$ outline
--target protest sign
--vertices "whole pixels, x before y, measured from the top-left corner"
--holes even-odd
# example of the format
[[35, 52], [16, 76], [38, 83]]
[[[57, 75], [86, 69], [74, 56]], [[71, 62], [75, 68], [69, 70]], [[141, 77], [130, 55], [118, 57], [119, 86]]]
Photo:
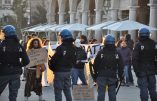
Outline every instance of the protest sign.
[[26, 66], [27, 68], [38, 65], [43, 64], [47, 62], [48, 55], [47, 54], [47, 50], [45, 48], [41, 48], [39, 49], [31, 49], [27, 51], [28, 56], [30, 60], [30, 63]]
[[72, 92], [73, 94], [73, 99], [76, 100], [94, 100], [95, 96], [94, 98], [94, 89], [87, 85], [74, 85], [73, 88]]

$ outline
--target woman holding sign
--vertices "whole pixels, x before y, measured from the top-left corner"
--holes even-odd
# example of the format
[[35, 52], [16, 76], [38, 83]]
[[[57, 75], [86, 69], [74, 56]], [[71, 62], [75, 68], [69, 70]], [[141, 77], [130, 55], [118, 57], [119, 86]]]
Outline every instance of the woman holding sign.
[[[44, 70], [44, 64], [40, 65], [38, 65], [31, 67], [28, 68], [27, 77], [26, 83], [25, 86], [25, 93], [24, 91], [25, 101], [26, 101], [29, 99], [27, 98], [31, 96], [31, 91], [34, 91], [36, 94], [37, 95], [39, 96], [39, 101], [44, 101], [42, 98], [42, 85], [41, 83], [42, 73]], [[38, 49], [42, 48], [42, 43], [40, 39], [38, 38], [34, 38], [30, 40], [29, 41], [27, 45], [27, 51], [29, 50], [31, 51], [33, 49]]]

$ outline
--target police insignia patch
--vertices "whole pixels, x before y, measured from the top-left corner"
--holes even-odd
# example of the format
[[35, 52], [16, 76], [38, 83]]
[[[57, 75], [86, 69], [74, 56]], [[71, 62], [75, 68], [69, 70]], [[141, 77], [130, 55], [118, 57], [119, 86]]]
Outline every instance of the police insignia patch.
[[142, 44], [141, 49], [142, 50], [144, 50], [144, 46]]
[[157, 49], [157, 45], [155, 45], [155, 49]]
[[117, 60], [118, 58], [119, 60], [119, 58], [118, 54], [115, 54]]
[[101, 54], [101, 60], [103, 58], [103, 54]]
[[63, 56], [67, 55], [66, 54], [66, 51], [63, 51]]

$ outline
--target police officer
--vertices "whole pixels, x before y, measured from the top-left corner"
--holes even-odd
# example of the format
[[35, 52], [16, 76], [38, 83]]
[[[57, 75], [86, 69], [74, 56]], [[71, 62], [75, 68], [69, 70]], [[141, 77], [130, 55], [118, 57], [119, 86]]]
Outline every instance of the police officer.
[[18, 90], [20, 87], [20, 76], [22, 73], [22, 67], [27, 65], [29, 63], [29, 59], [26, 52], [22, 46], [20, 44], [16, 34], [16, 30], [14, 26], [10, 25], [7, 25], [2, 28], [2, 32], [4, 33], [5, 37], [5, 38], [2, 42], [0, 46], [0, 95], [8, 84], [9, 84], [9, 101], [16, 101], [17, 96], [18, 94]]
[[138, 79], [137, 81], [140, 89], [140, 95], [141, 101], [148, 101], [148, 92], [150, 95], [151, 101], [157, 101], [156, 83], [155, 72], [157, 69], [154, 64], [155, 58], [157, 55], [157, 46], [156, 42], [150, 39], [150, 32], [149, 30], [145, 28], [141, 28], [139, 31], [139, 40], [135, 46], [135, 47], [133, 51], [133, 65], [135, 73]]
[[94, 67], [93, 67], [95, 72], [96, 72], [98, 76], [96, 80], [97, 81], [98, 89], [98, 94], [97, 101], [104, 101], [105, 99], [106, 86], [108, 86], [109, 101], [116, 101], [116, 88], [117, 76], [117, 72], [118, 70], [119, 77], [122, 78], [122, 73], [123, 69], [122, 64], [121, 57], [118, 53], [115, 46], [115, 38], [109, 34], [107, 35], [106, 35], [104, 43], [104, 48], [100, 51], [98, 53], [95, 59], [94, 63]]
[[53, 70], [54, 74], [54, 89], [55, 97], [55, 101], [62, 101], [62, 91], [64, 92], [66, 99], [66, 101], [72, 101], [71, 91], [70, 90], [71, 84], [71, 80], [70, 78], [72, 65], [76, 62], [76, 57], [75, 46], [73, 44], [74, 40], [70, 31], [66, 29], [65, 28], [62, 32], [61, 30], [60, 37], [61, 35], [62, 44], [59, 46], [57, 48], [55, 53], [52, 57], [50, 61], [50, 69]]

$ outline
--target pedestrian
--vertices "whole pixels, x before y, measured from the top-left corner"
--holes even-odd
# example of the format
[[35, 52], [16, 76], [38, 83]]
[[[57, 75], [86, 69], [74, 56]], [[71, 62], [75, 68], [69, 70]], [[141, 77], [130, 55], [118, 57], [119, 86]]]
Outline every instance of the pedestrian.
[[0, 28], [0, 45], [5, 38], [5, 34], [2, 32], [2, 28]]
[[9, 85], [9, 101], [17, 101], [16, 99], [18, 94], [18, 90], [20, 87], [20, 76], [22, 73], [22, 67], [27, 65], [28, 63], [29, 65], [29, 59], [26, 52], [24, 48], [20, 45], [19, 40], [17, 36], [15, 27], [11, 25], [7, 25], [2, 28], [1, 33], [4, 33], [5, 37], [5, 38], [0, 45], [0, 95], [1, 95], [6, 86]]
[[82, 35], [80, 36], [81, 44], [88, 44], [88, 41], [86, 36], [84, 35]]
[[121, 43], [125, 40], [124, 36], [121, 36], [119, 40], [118, 42], [117, 40], [116, 46], [117, 48], [120, 47]]
[[87, 85], [87, 84], [84, 72], [85, 62], [82, 61], [87, 59], [87, 52], [86, 54], [85, 50], [82, 49], [80, 43], [80, 39], [76, 39], [75, 41], [76, 51], [76, 61], [74, 65], [73, 64], [72, 73], [72, 85], [77, 85], [78, 78], [80, 78], [81, 82], [82, 80], [82, 85]]
[[106, 86], [108, 86], [108, 89], [109, 101], [116, 101], [116, 93], [117, 77], [117, 70], [118, 72], [120, 80], [122, 77], [123, 72], [123, 67], [121, 57], [118, 53], [116, 49], [115, 42], [115, 38], [109, 34], [107, 35], [106, 36], [104, 42], [104, 48], [98, 52], [98, 53], [94, 61], [94, 70], [97, 75], [97, 79], [96, 79], [98, 87], [98, 92], [97, 101], [105, 101], [105, 98]]
[[66, 101], [72, 101], [71, 91], [70, 90], [71, 84], [71, 80], [70, 78], [71, 74], [71, 70], [72, 66], [76, 61], [76, 53], [75, 49], [76, 49], [73, 43], [74, 41], [74, 40], [70, 31], [66, 29], [65, 29], [60, 32], [60, 36], [61, 38], [62, 44], [56, 48], [56, 52], [55, 53], [52, 57], [49, 63], [50, 70], [51, 69], [54, 73], [54, 89], [55, 97], [55, 101], [62, 101], [62, 91], [63, 91], [66, 98]]
[[[134, 42], [131, 38], [131, 35], [130, 34], [126, 34], [125, 39], [127, 46], [131, 51], [131, 57], [132, 59], [132, 53], [134, 46]], [[129, 66], [128, 70], [129, 78], [129, 83], [130, 85], [134, 85], [134, 81], [132, 73], [131, 69], [132, 71], [132, 66], [131, 68], [132, 64], [132, 60], [131, 59]]]
[[[42, 76], [42, 71], [43, 73], [45, 66], [44, 68], [44, 64], [40, 64], [42, 65], [38, 65], [31, 67], [27, 68], [27, 74], [25, 88], [24, 92], [25, 100], [26, 101], [28, 101], [28, 97], [32, 96], [31, 95], [31, 91], [34, 91], [36, 94], [37, 95], [39, 96], [39, 101], [44, 101], [42, 97], [42, 86], [41, 82]], [[27, 51], [33, 49], [38, 49], [42, 48], [42, 43], [40, 39], [36, 37], [34, 38], [33, 38], [30, 40], [29, 41], [27, 45]]]
[[[23, 70], [22, 81], [26, 81], [27, 73], [27, 68], [23, 67]], [[28, 41], [33, 37], [30, 35], [29, 34], [26, 38], [25, 42], [23, 48], [24, 46], [25, 51], [27, 49], [27, 45]]]
[[121, 47], [117, 48], [118, 53], [121, 55], [123, 64], [124, 65], [123, 69], [124, 67], [124, 79], [125, 77], [124, 81], [125, 79], [124, 84], [125, 86], [129, 86], [129, 73], [128, 69], [129, 71], [129, 67], [131, 60], [131, 51], [127, 46], [125, 41], [122, 41], [121, 43]]
[[146, 28], [141, 28], [139, 31], [139, 41], [137, 42], [133, 51], [133, 66], [135, 73], [137, 77], [137, 80], [138, 86], [140, 90], [140, 95], [141, 101], [148, 101], [149, 96], [150, 94], [151, 101], [157, 101], [156, 83], [156, 79], [155, 74], [157, 70], [157, 68], [154, 63], [155, 59], [157, 56], [157, 45], [155, 41], [151, 39], [150, 38], [150, 31]]
[[[43, 64], [45, 65], [45, 71], [43, 72], [42, 85], [46, 87], [50, 86], [49, 85], [47, 77], [48, 67], [48, 63]], [[43, 42], [43, 46], [45, 46], [48, 52], [48, 46], [50, 42], [51, 41], [47, 39]]]

